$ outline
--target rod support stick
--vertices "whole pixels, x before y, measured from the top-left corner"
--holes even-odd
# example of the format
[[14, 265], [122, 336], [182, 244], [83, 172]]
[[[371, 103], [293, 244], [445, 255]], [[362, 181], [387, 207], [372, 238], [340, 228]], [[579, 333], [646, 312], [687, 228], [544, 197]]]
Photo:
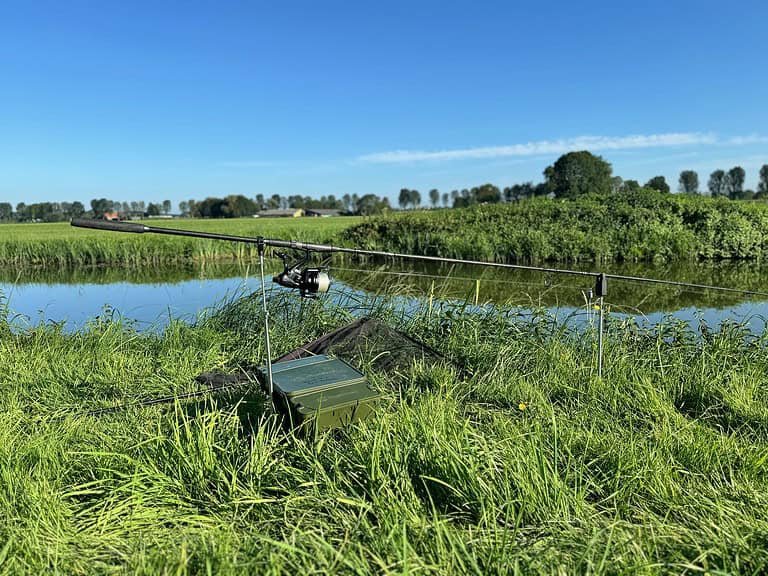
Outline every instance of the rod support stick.
[[607, 294], [607, 277], [605, 273], [599, 273], [596, 278], [595, 293], [598, 297], [599, 316], [598, 339], [598, 377], [602, 378], [603, 370], [604, 338], [604, 298]]
[[260, 274], [264, 320], [265, 345], [266, 351], [267, 380], [269, 399], [274, 405], [273, 390], [273, 379], [271, 355], [270, 335], [269, 324], [269, 314], [266, 296], [266, 285], [264, 269], [264, 250], [265, 244], [263, 238], [259, 238], [257, 243], [260, 266]]

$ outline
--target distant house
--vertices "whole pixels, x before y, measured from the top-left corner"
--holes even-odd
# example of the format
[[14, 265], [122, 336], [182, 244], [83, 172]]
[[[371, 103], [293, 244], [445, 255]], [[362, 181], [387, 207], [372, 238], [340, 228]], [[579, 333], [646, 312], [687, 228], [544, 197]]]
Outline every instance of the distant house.
[[305, 212], [305, 216], [310, 217], [336, 217], [342, 215], [342, 211], [335, 209], [307, 209]]
[[117, 221], [121, 219], [119, 213], [117, 212], [105, 212], [103, 215], [103, 219], [106, 220]]
[[292, 209], [275, 209], [265, 210], [261, 211], [254, 215], [254, 217], [300, 217], [304, 215], [304, 209]]

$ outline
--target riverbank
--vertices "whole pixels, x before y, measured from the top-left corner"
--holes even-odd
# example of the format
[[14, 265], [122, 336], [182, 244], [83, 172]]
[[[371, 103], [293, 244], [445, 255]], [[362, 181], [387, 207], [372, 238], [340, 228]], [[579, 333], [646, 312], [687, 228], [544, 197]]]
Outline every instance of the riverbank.
[[[68, 223], [38, 223], [34, 224], [0, 224], [0, 265], [17, 267], [134, 266], [191, 263], [257, 259], [256, 246], [239, 243], [145, 234], [123, 234], [71, 227]], [[148, 225], [233, 235], [275, 237], [317, 242], [327, 242], [333, 239], [344, 229], [364, 221], [359, 217], [338, 217], [332, 218], [230, 219], [204, 220], [196, 219], [146, 222]]]
[[768, 257], [768, 204], [760, 202], [744, 202], [681, 194], [665, 194], [646, 189], [635, 192], [603, 196], [586, 196], [569, 202], [540, 198], [517, 203], [480, 205], [466, 209], [402, 212], [371, 219], [341, 232], [340, 237], [346, 244], [370, 249], [510, 263], [561, 262], [658, 262], [749, 259], [765, 261]]
[[[604, 197], [590, 196], [567, 202], [541, 198], [508, 204], [481, 205], [469, 208], [397, 212], [370, 218], [350, 217], [306, 219], [239, 219], [152, 221], [152, 225], [236, 235], [271, 237], [347, 245], [353, 247], [446, 257], [514, 263], [559, 262], [565, 263], [684, 262], [735, 260], [768, 261], [768, 203], [724, 200], [698, 196], [664, 194], [645, 189], [635, 192]], [[113, 266], [134, 266], [239, 260], [252, 262], [258, 254], [252, 245], [153, 235], [120, 234], [72, 228], [66, 223], [0, 225], [0, 265], [66, 267], [104, 265]]]
[[[0, 317], [0, 515], [3, 566], [11, 573], [127, 571], [133, 573], [188, 572], [290, 574], [349, 572], [502, 573], [679, 573], [683, 571], [762, 572], [768, 565], [768, 479], [763, 468], [768, 452], [768, 372], [762, 337], [749, 337], [732, 326], [697, 338], [683, 326], [671, 325], [659, 332], [643, 332], [629, 325], [611, 324], [607, 338], [605, 379], [595, 377], [593, 340], [550, 329], [545, 317], [517, 323], [502, 311], [468, 315], [459, 308], [427, 307], [405, 318], [383, 298], [356, 303], [356, 314], [371, 313], [427, 343], [463, 367], [465, 371], [423, 366], [398, 379], [371, 372], [371, 380], [384, 391], [384, 400], [371, 418], [344, 430], [307, 440], [284, 435], [269, 416], [256, 417], [257, 428], [244, 427], [233, 397], [198, 405], [128, 412], [104, 418], [53, 418], [77, 410], [189, 390], [196, 373], [264, 360], [258, 298], [234, 302], [195, 327], [174, 323], [162, 334], [143, 334], [107, 319], [69, 336], [53, 325], [13, 335]], [[296, 297], [271, 299], [275, 356], [350, 320], [350, 310], [324, 302], [299, 308]]]

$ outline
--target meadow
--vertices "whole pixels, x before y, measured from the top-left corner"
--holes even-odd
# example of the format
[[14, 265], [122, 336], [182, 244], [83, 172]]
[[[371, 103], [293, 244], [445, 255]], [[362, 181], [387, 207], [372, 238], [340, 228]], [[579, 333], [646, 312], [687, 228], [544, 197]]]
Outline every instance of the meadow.
[[[67, 223], [37, 223], [33, 224], [7, 224], [0, 226], [0, 265], [20, 267], [28, 266], [66, 267], [104, 265], [115, 266], [139, 266], [143, 265], [254, 259], [257, 255], [255, 246], [237, 243], [143, 234], [124, 234], [72, 227]], [[203, 220], [143, 221], [146, 225], [234, 235], [276, 237], [327, 243], [345, 228], [362, 221], [359, 217], [333, 218], [227, 219]]]
[[[603, 196], [587, 195], [568, 202], [540, 198], [514, 203], [479, 205], [462, 209], [400, 211], [374, 217], [350, 217], [330, 218], [145, 221], [150, 225], [247, 236], [261, 236], [339, 244], [359, 248], [511, 263], [531, 263], [553, 261], [573, 263], [655, 263], [745, 260], [760, 262], [768, 261], [768, 204], [761, 202], [742, 202], [691, 195], [657, 193], [647, 188], [634, 192]], [[119, 266], [205, 262], [220, 260], [252, 260], [256, 255], [256, 247], [242, 244], [153, 235], [118, 234], [70, 227], [66, 224], [11, 224], [0, 226], [0, 265], [62, 267], [102, 265]]]
[[[0, 573], [137, 574], [408, 574], [759, 574], [768, 571], [768, 334], [752, 334], [738, 324], [693, 327], [671, 320], [651, 329], [609, 315], [603, 378], [597, 377], [595, 333], [558, 325], [544, 308], [525, 313], [506, 305], [482, 306], [480, 283], [466, 286], [470, 306], [427, 298], [417, 306], [383, 295], [382, 275], [364, 275], [348, 260], [338, 266], [343, 280], [370, 293], [308, 303], [275, 289], [269, 295], [274, 357], [362, 315], [373, 316], [433, 347], [451, 361], [446, 365], [416, 364], [396, 374], [375, 371], [372, 357], [360, 357], [360, 365], [384, 397], [372, 416], [343, 429], [307, 437], [284, 431], [256, 386], [195, 401], [95, 417], [77, 415], [86, 410], [196, 389], [195, 375], [215, 369], [233, 371], [265, 361], [259, 295], [225, 303], [193, 324], [174, 322], [162, 332], [138, 332], [133, 324], [102, 314], [79, 332], [67, 333], [56, 323], [11, 330], [10, 312], [0, 295]], [[764, 205], [644, 195], [561, 203], [543, 200], [449, 211], [424, 211], [367, 219], [194, 220], [150, 223], [226, 234], [301, 239], [447, 256], [512, 261], [566, 260], [575, 263], [765, 259], [761, 229], [768, 215]], [[0, 264], [34, 277], [53, 266], [82, 282], [80, 265], [101, 265], [105, 283], [121, 265], [145, 281], [164, 265], [223, 264], [256, 256], [253, 247], [232, 243], [75, 229], [66, 224], [0, 225]], [[706, 275], [760, 289], [761, 277], [750, 264], [725, 268], [714, 263]], [[609, 297], [616, 302], [633, 294], [614, 282]], [[517, 278], [533, 296], [542, 278]], [[683, 266], [678, 277], [697, 280], [702, 270]], [[435, 281], [425, 275], [416, 288], [433, 294]], [[655, 287], [642, 297], [666, 298]], [[505, 278], [483, 277], [483, 286]]]
[[520, 318], [513, 309], [491, 307], [482, 312], [436, 303], [406, 313], [388, 298], [300, 304], [296, 298], [273, 291], [270, 300], [275, 356], [363, 314], [375, 316], [434, 347], [452, 361], [450, 366], [415, 365], [406, 373], [367, 373], [385, 397], [371, 417], [344, 429], [307, 438], [283, 432], [257, 391], [100, 417], [76, 417], [75, 412], [145, 397], [191, 390], [194, 375], [216, 368], [228, 371], [264, 359], [258, 295], [228, 303], [195, 325], [173, 324], [162, 334], [137, 333], [130, 326], [101, 317], [80, 333], [65, 335], [55, 324], [13, 333], [0, 313], [0, 571], [10, 574], [64, 573], [77, 574], [330, 574], [416, 573], [423, 574], [758, 574], [768, 570], [768, 365], [765, 336], [750, 336], [734, 325], [696, 330], [673, 322], [649, 332], [629, 323], [609, 322], [604, 379], [594, 373], [595, 338], [556, 327], [544, 312]]

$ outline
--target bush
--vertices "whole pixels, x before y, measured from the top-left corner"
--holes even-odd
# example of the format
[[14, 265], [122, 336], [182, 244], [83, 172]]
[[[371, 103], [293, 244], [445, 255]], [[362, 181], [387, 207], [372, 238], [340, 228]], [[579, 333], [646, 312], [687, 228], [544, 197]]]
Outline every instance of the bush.
[[768, 207], [761, 204], [736, 202], [697, 196], [663, 194], [647, 188], [611, 196], [587, 195], [572, 201], [561, 201], [539, 198], [512, 204], [481, 205], [460, 209], [394, 214], [368, 221], [341, 232], [343, 242], [358, 247], [457, 258], [483, 259], [509, 263], [551, 261], [615, 261], [620, 262], [743, 259], [764, 259], [768, 249], [768, 240], [762, 235], [768, 224]]

